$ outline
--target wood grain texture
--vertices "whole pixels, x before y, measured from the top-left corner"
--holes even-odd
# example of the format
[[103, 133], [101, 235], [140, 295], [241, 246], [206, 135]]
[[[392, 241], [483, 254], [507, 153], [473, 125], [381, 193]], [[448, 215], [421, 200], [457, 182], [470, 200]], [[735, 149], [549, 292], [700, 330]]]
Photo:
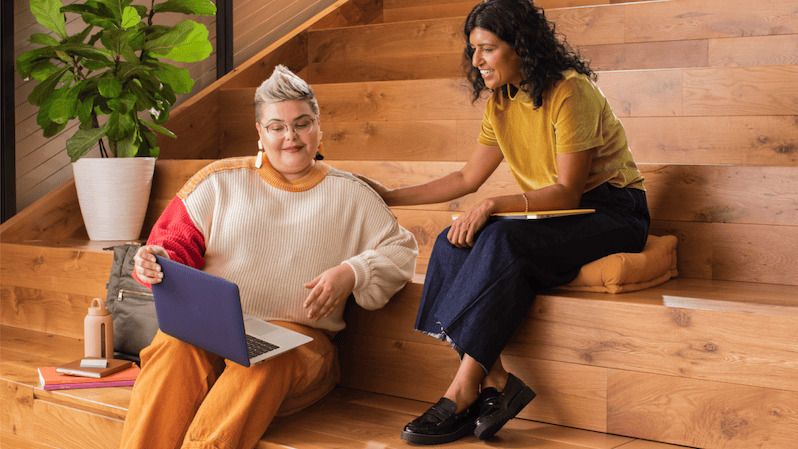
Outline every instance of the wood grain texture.
[[469, 100], [469, 90], [462, 79], [443, 79], [441, 80], [423, 80], [317, 85], [314, 89], [320, 105], [322, 122], [344, 121], [348, 122], [359, 121], [394, 120], [406, 121], [417, 120], [435, 120], [445, 116], [447, 120], [458, 119], [482, 119], [484, 104], [472, 105]]
[[657, 70], [655, 71], [605, 72], [600, 74], [598, 83], [617, 117], [621, 118], [632, 116], [683, 116], [682, 70]]
[[4, 286], [12, 286], [33, 289], [43, 289], [76, 295], [105, 298], [106, 286], [113, 257], [112, 252], [107, 254], [63, 248], [51, 248], [32, 245], [3, 244], [3, 256], [0, 262], [0, 272], [2, 272]]
[[798, 66], [773, 66], [763, 67], [692, 69], [684, 71], [683, 114], [689, 116], [739, 115], [795, 115], [798, 111]]
[[19, 383], [6, 380], [4, 375], [0, 382], [0, 401], [4, 405], [0, 409], [0, 432], [21, 438], [32, 439], [34, 436], [33, 421], [34, 423], [33, 404], [34, 400], [33, 387]]
[[795, 409], [798, 397], [796, 392], [682, 379], [673, 377], [627, 371], [612, 371], [608, 379], [608, 432], [690, 446], [741, 449], [761, 447], [786, 449], [792, 447], [798, 438], [798, 414]]
[[708, 45], [707, 40], [685, 40], [681, 41], [595, 45], [588, 42], [577, 46], [583, 56], [590, 61], [590, 67], [597, 71], [640, 70], [674, 68], [704, 67], [708, 66]]
[[56, 240], [79, 235], [87, 235], [79, 207], [74, 180], [70, 180], [58, 187], [30, 206], [0, 225], [0, 239], [4, 242], [16, 242], [26, 240]]
[[350, 0], [338, 8], [309, 27], [309, 30], [314, 30], [355, 26], [382, 22], [383, 10], [383, 4], [382, 0]]
[[[0, 289], [2, 297], [2, 310], [0, 310], [0, 324], [12, 326], [77, 338], [83, 338], [83, 321], [94, 296], [78, 295], [36, 288], [30, 288], [7, 285], [5, 281]], [[104, 303], [105, 296], [101, 297]]]
[[539, 297], [530, 311], [530, 319], [525, 321], [505, 350], [505, 354], [520, 356], [533, 353], [535, 358], [600, 367], [674, 376], [686, 379], [701, 379], [721, 383], [787, 390], [798, 392], [798, 382], [791, 381], [798, 367], [794, 345], [796, 317], [790, 316], [757, 315], [665, 307], [661, 304], [623, 304], [621, 294], [617, 302], [595, 300], [591, 297], [567, 299], [561, 296], [555, 298]]
[[[314, 63], [309, 66], [309, 74], [307, 79], [311, 84], [328, 83], [343, 83], [377, 81], [446, 78], [463, 76], [462, 57], [458, 51], [445, 53], [400, 56], [367, 53], [369, 55], [353, 60], [338, 60]], [[340, 68], [346, 66], [346, 71]]]
[[428, 121], [403, 121], [331, 122], [323, 125], [325, 157], [332, 160], [353, 159], [361, 161], [403, 160], [411, 161], [444, 161], [455, 160], [460, 143], [456, 134], [457, 120], [430, 120]]
[[29, 439], [20, 437], [15, 435], [4, 432], [0, 432], [0, 447], [7, 449], [52, 449], [52, 446], [42, 444]]
[[713, 67], [733, 67], [798, 65], [798, 34], [759, 36], [722, 39], [708, 39], [708, 66]]
[[175, 134], [176, 138], [158, 135], [158, 143], [160, 150], [159, 159], [176, 159], [199, 158], [219, 154], [219, 94], [214, 90], [206, 90], [203, 94], [192, 98], [189, 104], [179, 106], [173, 110], [164, 126]]
[[107, 449], [117, 449], [121, 439], [124, 421], [93, 414], [82, 412], [78, 410], [44, 401], [37, 400], [34, 404], [34, 413], [36, 417], [36, 440], [65, 449], [83, 449], [88, 448]]
[[654, 220], [650, 232], [654, 235], [675, 234], [679, 239], [678, 259], [677, 264], [680, 275], [695, 278], [791, 285], [798, 285], [798, 278], [794, 264], [793, 250], [796, 243], [796, 227], [725, 224], [719, 223], [700, 223], [660, 221]]
[[712, 232], [716, 237], [713, 241], [713, 278], [717, 279], [776, 284], [798, 285], [798, 262], [795, 258], [795, 248], [798, 248], [798, 226], [759, 226], [755, 225], [737, 226], [730, 224], [717, 223], [712, 225]]
[[[422, 54], [461, 53], [465, 44], [462, 35], [462, 21], [458, 19], [446, 20], [409, 22], [394, 24], [385, 24], [372, 26], [341, 28], [309, 33], [308, 56], [310, 64], [328, 61], [354, 60], [369, 54], [399, 56], [416, 56]], [[407, 42], [416, 42], [408, 46]]]
[[680, 0], [665, 2], [649, 2], [626, 5], [625, 38], [627, 42], [662, 41], [707, 38], [723, 38], [793, 34], [798, 33], [798, 23], [796, 19], [795, 4], [790, 0], [774, 0], [757, 4], [753, 9], [751, 3], [743, 0]]
[[[356, 358], [349, 353], [341, 352], [342, 377], [341, 385], [373, 392], [429, 402], [436, 402], [446, 390], [458, 366], [458, 359], [455, 351], [445, 344], [425, 344], [371, 336], [367, 340], [360, 336], [348, 335], [342, 342], [348, 350], [357, 354]], [[530, 358], [510, 357], [505, 358], [508, 368], [529, 381], [531, 386], [540, 396], [541, 400], [531, 404], [519, 416], [524, 418], [604, 432], [606, 424], [606, 373], [604, 369], [555, 363]], [[423, 383], [417, 382], [419, 378], [424, 379]]]
[[798, 166], [798, 116], [794, 115], [778, 116], [749, 116], [677, 117], [626, 117], [622, 119], [630, 146], [638, 163], [685, 164], [720, 164], [753, 165]]
[[713, 165], [657, 165], [641, 164], [641, 170], [644, 174], [648, 202], [652, 217], [661, 220], [697, 222], [772, 225], [795, 227], [798, 222], [798, 186], [795, 181], [798, 177], [798, 167], [764, 167]]
[[[457, 17], [461, 19], [468, 15], [473, 8], [480, 1], [476, 0], [458, 0], [442, 1], [438, 0], [428, 1], [424, 0], [419, 2], [397, 1], [386, 1], [384, 8], [384, 22], [393, 22]], [[563, 8], [582, 6], [604, 5], [617, 2], [609, 0], [539, 0], [534, 3], [548, 11]]]

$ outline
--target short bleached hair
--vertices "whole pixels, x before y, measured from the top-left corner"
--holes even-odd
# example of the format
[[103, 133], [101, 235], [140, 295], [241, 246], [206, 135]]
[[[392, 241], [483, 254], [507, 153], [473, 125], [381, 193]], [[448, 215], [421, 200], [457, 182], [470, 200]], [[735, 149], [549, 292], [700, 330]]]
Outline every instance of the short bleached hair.
[[319, 114], [319, 107], [313, 89], [303, 80], [283, 65], [277, 65], [274, 70], [273, 74], [258, 87], [255, 94], [255, 107], [256, 119], [259, 123], [261, 119], [261, 106], [284, 101], [296, 100], [307, 101], [311, 109], [317, 117]]

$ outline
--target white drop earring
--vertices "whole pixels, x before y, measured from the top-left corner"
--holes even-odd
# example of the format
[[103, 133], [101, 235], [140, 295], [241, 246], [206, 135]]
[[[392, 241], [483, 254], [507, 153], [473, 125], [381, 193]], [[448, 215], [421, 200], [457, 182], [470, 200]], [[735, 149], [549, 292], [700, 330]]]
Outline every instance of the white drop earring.
[[258, 146], [260, 151], [258, 153], [255, 164], [256, 168], [260, 169], [262, 165], [263, 153], [263, 148], [262, 141], [258, 140]]

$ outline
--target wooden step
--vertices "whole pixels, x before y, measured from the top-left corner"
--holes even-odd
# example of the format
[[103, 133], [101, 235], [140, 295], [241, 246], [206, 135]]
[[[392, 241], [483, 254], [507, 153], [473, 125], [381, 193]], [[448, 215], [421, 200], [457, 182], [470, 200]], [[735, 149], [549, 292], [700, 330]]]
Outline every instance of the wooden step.
[[[121, 430], [120, 425], [126, 414], [131, 389], [127, 387], [48, 392], [39, 388], [35, 373], [37, 366], [61, 363], [71, 353], [77, 353], [81, 343], [73, 339], [54, 339], [42, 333], [2, 327], [3, 345], [0, 380], [0, 396], [4, 405], [0, 421], [0, 443], [4, 449], [21, 449], [60, 448], [65, 449], [90, 448], [109, 449], [118, 447]], [[349, 448], [397, 447], [405, 446], [399, 440], [399, 432], [404, 425], [429, 407], [429, 403], [371, 393], [339, 387], [316, 405], [296, 415], [276, 419], [257, 447], [286, 449], [293, 448], [311, 449], [336, 447]], [[544, 447], [571, 448], [615, 448], [632, 442], [633, 438], [604, 434], [518, 419], [509, 422], [498, 438], [489, 443], [481, 443], [473, 436], [449, 445], [454, 448], [491, 447], [498, 443], [520, 448]], [[24, 354], [29, 347], [40, 352], [35, 360], [25, 360]], [[49, 350], [50, 356], [42, 355]]]
[[[656, 288], [635, 293], [615, 295], [572, 293], [553, 291], [539, 295], [526, 320], [504, 352], [503, 359], [507, 367], [527, 381], [540, 396], [520, 415], [525, 418], [611, 433], [630, 434], [658, 441], [702, 447], [757, 447], [755, 441], [771, 440], [773, 447], [789, 447], [787, 442], [796, 437], [798, 421], [793, 414], [770, 411], [789, 409], [798, 396], [798, 384], [792, 381], [798, 373], [793, 344], [796, 335], [796, 290], [774, 286], [761, 291], [759, 285], [677, 279]], [[435, 401], [453, 378], [458, 358], [447, 345], [412, 330], [418, 302], [407, 290], [381, 310], [370, 314], [353, 308], [348, 320], [352, 331], [341, 334], [342, 385], [430, 402]], [[772, 295], [768, 313], [709, 307], [713, 303], [741, 306], [734, 298], [754, 298]], [[673, 296], [705, 300], [702, 309], [686, 307], [688, 302], [663, 305], [663, 298]], [[731, 421], [740, 426], [734, 434], [725, 434], [722, 429]], [[780, 424], [771, 428], [773, 415]]]

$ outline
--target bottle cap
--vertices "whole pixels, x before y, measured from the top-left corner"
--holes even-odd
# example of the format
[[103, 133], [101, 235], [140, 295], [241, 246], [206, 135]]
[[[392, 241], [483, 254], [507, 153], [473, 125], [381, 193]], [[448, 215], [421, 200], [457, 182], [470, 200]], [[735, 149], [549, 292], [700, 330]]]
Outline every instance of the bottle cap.
[[[93, 298], [91, 305], [88, 310], [88, 314], [94, 316], [98, 316], [109, 315], [109, 310], [105, 305], [100, 298]], [[97, 304], [95, 307], [95, 302]]]

